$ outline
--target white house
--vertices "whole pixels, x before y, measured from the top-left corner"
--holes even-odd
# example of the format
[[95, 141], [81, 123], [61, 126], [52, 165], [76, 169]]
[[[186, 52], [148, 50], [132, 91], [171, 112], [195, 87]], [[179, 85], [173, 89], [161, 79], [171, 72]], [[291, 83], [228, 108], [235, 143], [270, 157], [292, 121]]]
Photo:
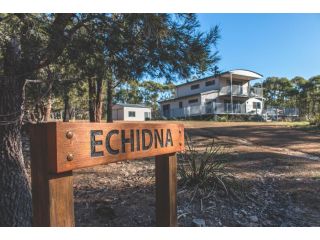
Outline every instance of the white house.
[[142, 104], [114, 104], [112, 108], [112, 114], [113, 120], [135, 121], [141, 121], [150, 120], [151, 118], [151, 108], [146, 106]]
[[262, 88], [250, 87], [250, 81], [262, 78], [262, 75], [252, 71], [239, 69], [224, 72], [218, 75], [205, 78], [181, 84], [176, 86], [174, 97], [172, 98], [160, 101], [161, 111], [162, 116], [169, 118], [178, 118], [203, 115], [216, 114], [262, 114], [263, 104], [264, 106], [263, 92]]

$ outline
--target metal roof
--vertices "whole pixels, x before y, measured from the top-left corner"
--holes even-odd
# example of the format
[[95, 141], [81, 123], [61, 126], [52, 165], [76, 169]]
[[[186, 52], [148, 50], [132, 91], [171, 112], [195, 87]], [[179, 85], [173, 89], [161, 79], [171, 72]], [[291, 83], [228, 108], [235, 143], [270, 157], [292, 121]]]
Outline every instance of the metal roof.
[[128, 104], [122, 103], [118, 103], [113, 105], [114, 106], [119, 106], [126, 107], [141, 108], [151, 108], [143, 104]]
[[259, 79], [263, 77], [264, 76], [256, 72], [250, 70], [240, 69], [235, 69], [233, 70], [227, 71], [220, 74], [218, 75], [222, 76], [226, 76], [224, 75], [230, 76], [230, 74], [239, 76], [247, 79], [248, 80]]
[[234, 75], [242, 76], [246, 78], [248, 78], [248, 80], [258, 79], [263, 77], [264, 76], [254, 71], [243, 69], [233, 69], [235, 70], [231, 70], [219, 73], [215, 75], [210, 76], [203, 78], [191, 81], [177, 85], [175, 86], [177, 87], [189, 84], [197, 83], [197, 82], [211, 79], [216, 77], [230, 75], [231, 72]]

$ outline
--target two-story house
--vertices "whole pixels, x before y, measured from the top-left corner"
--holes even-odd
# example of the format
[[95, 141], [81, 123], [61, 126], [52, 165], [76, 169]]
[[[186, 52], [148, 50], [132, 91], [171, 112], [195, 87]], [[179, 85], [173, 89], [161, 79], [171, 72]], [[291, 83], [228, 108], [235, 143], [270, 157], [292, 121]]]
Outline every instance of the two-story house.
[[262, 78], [262, 75], [252, 71], [246, 70], [238, 69], [224, 72], [215, 76], [212, 76], [181, 84], [176, 86], [173, 98], [160, 101], [162, 117], [171, 118], [180, 118], [203, 115], [213, 114], [262, 114], [263, 104], [263, 93], [262, 88], [250, 87], [250, 81]]

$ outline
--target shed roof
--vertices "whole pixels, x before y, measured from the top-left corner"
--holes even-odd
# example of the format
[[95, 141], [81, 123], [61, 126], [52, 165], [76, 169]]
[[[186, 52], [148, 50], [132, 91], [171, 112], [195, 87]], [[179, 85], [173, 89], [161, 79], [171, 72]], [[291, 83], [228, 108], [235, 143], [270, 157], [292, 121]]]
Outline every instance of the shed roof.
[[122, 103], [118, 103], [113, 105], [114, 106], [128, 107], [137, 108], [151, 108], [143, 104], [130, 104]]

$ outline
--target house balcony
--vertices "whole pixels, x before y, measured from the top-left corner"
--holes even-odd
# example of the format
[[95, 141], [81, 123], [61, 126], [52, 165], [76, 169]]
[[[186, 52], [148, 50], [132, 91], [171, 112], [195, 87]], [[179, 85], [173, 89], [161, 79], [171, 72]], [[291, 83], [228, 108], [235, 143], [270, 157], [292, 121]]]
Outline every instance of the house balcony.
[[225, 86], [221, 88], [219, 92], [219, 96], [230, 96], [232, 90], [232, 96], [243, 97], [247, 98], [252, 97], [262, 98], [263, 96], [263, 90], [262, 88], [250, 87], [245, 87], [237, 85], [232, 85], [232, 87], [230, 86]]

